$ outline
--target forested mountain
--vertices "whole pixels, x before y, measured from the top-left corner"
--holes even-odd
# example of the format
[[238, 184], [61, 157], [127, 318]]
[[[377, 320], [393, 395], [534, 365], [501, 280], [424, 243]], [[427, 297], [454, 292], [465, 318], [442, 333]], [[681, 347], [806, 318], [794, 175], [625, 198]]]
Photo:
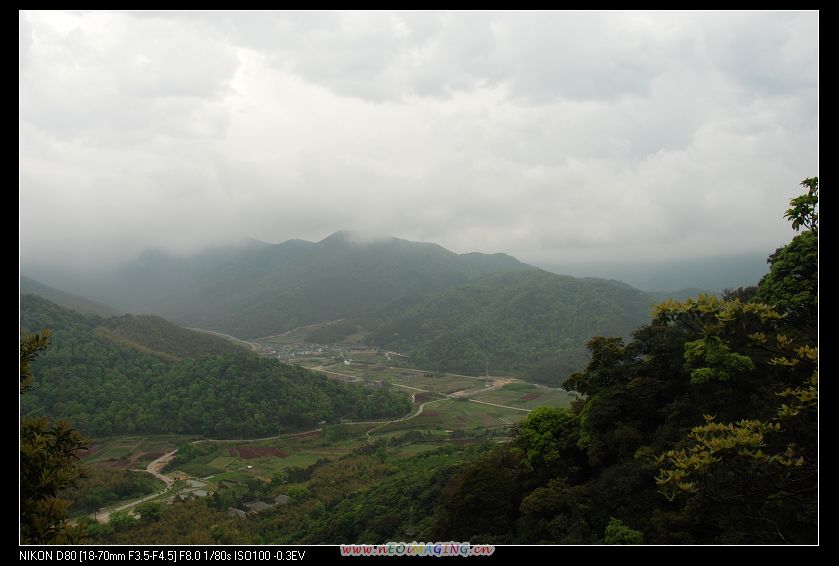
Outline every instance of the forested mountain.
[[[275, 435], [280, 431], [313, 428], [322, 420], [332, 421], [340, 417], [370, 418], [406, 414], [410, 406], [406, 396], [381, 389], [371, 392], [361, 387], [342, 384], [321, 375], [247, 353], [205, 356], [177, 361], [131, 347], [123, 339], [117, 342], [104, 338], [98, 329], [112, 327], [118, 332], [128, 326], [131, 336], [136, 336], [140, 328], [159, 329], [161, 324], [138, 326], [125, 318], [106, 321], [95, 317], [87, 318], [34, 295], [24, 295], [21, 299], [21, 318], [24, 332], [50, 327], [53, 332], [51, 346], [32, 366], [38, 377], [38, 386], [22, 399], [23, 409], [34, 415], [41, 414], [55, 418], [71, 418], [74, 425], [84, 432], [97, 435], [124, 433], [192, 433], [224, 438]], [[139, 339], [147, 344], [157, 344], [157, 337]]]
[[586, 361], [585, 343], [591, 335], [626, 336], [649, 316], [653, 302], [652, 296], [619, 282], [596, 279], [581, 279], [553, 274], [536, 269], [493, 274], [435, 295], [414, 306], [383, 315], [386, 321], [373, 332], [371, 340], [378, 345], [412, 354], [411, 363], [419, 367], [476, 374], [484, 372], [487, 366], [494, 372], [513, 372], [556, 384], [569, 373], [584, 366]]
[[25, 276], [21, 276], [20, 281], [20, 295], [31, 294], [40, 296], [68, 309], [70, 309], [82, 314], [106, 317], [120, 314], [117, 310], [107, 305], [62, 291], [44, 284]]
[[[186, 325], [215, 330], [243, 338], [261, 337], [311, 323], [342, 319], [347, 321], [319, 339], [330, 342], [339, 328], [369, 330], [369, 343], [410, 354], [413, 366], [475, 374], [486, 371], [511, 373], [554, 384], [586, 363], [585, 342], [590, 335], [629, 336], [630, 331], [646, 319], [654, 303], [665, 298], [664, 294], [647, 294], [618, 281], [558, 275], [534, 268], [503, 254], [455, 254], [439, 246], [396, 239], [360, 240], [349, 232], [339, 232], [317, 243], [293, 240], [277, 245], [249, 241], [243, 245], [211, 250], [188, 258], [148, 252], [138, 261], [91, 283], [97, 294], [133, 312], [154, 312]], [[110, 328], [100, 332], [115, 339], [118, 333]], [[151, 319], [134, 319], [133, 324], [149, 324]], [[166, 340], [170, 348], [179, 341]], [[317, 343], [318, 335], [306, 339]]]
[[294, 240], [275, 245], [251, 241], [245, 245], [216, 249], [185, 257], [152, 252], [110, 274], [100, 274], [83, 284], [89, 292], [130, 312], [153, 313], [182, 324], [219, 331], [243, 338], [266, 336], [309, 323], [359, 316], [395, 304], [410, 304], [420, 298], [493, 272], [529, 268], [513, 258], [502, 254], [456, 254], [434, 244], [418, 243], [392, 238], [360, 242], [349, 232], [339, 232], [317, 243]]

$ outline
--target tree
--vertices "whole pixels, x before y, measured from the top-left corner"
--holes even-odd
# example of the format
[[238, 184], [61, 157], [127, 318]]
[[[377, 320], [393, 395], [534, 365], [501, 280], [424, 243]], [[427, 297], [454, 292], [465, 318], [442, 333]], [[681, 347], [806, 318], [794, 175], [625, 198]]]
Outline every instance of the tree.
[[814, 232], [818, 232], [818, 177], [811, 177], [803, 180], [800, 185], [808, 189], [808, 193], [790, 200], [790, 207], [785, 213], [785, 218], [791, 221], [794, 230], [799, 231], [802, 226]]
[[[775, 418], [768, 420], [744, 419], [734, 423], [717, 423], [713, 416], [706, 415], [704, 425], [693, 427], [684, 448], [667, 451], [659, 460], [663, 466], [656, 479], [660, 492], [672, 501], [683, 497], [691, 510], [710, 518], [715, 517], [721, 532], [726, 533], [729, 542], [809, 543], [814, 540], [813, 526], [818, 516], [817, 491], [817, 450], [815, 439], [817, 416], [817, 373], [814, 372], [808, 384], [782, 391], [778, 395], [785, 399]], [[800, 352], [815, 362], [816, 350], [804, 347]], [[793, 364], [794, 360], [786, 359], [776, 362]]]
[[612, 545], [643, 544], [643, 532], [631, 528], [626, 525], [620, 520], [613, 517], [610, 521], [606, 528], [604, 543]]
[[[693, 404], [707, 410], [704, 424], [693, 427], [682, 443], [659, 456], [660, 470], [655, 480], [661, 493], [671, 501], [682, 505], [687, 517], [703, 516], [703, 528], [715, 527], [718, 542], [813, 543], [818, 513], [817, 489], [818, 485], [817, 403], [818, 399], [817, 305], [818, 177], [803, 180], [809, 194], [794, 198], [785, 215], [797, 232], [802, 226], [808, 229], [769, 257], [770, 273], [762, 279], [752, 302], [744, 303], [737, 299], [720, 301], [714, 297], [700, 296], [698, 301], [668, 302], [658, 306], [656, 313], [658, 322], [681, 324], [701, 333], [701, 339], [685, 343], [685, 370], [689, 372], [694, 391], [714, 394], [716, 404], [696, 403], [702, 398], [696, 394]], [[778, 408], [778, 396], [784, 400]]]
[[533, 410], [519, 426], [518, 431], [518, 437], [524, 447], [526, 465], [531, 469], [536, 466], [547, 465], [560, 457], [562, 448], [561, 439], [566, 429], [576, 429], [578, 425], [575, 417], [565, 410], [548, 407], [540, 407]]
[[792, 227], [796, 232], [805, 227], [806, 231], [795, 236], [789, 244], [776, 250], [767, 260], [770, 265], [770, 272], [760, 280], [755, 300], [771, 305], [788, 319], [791, 324], [802, 325], [815, 331], [818, 309], [818, 177], [804, 179], [800, 185], [808, 187], [808, 193], [790, 200], [790, 208], [785, 212], [785, 217], [792, 222]]
[[811, 230], [798, 235], [787, 245], [776, 250], [768, 259], [771, 271], [760, 280], [755, 300], [771, 305], [782, 314], [791, 324], [804, 326], [815, 329], [818, 311], [818, 233]]
[[590, 351], [591, 359], [585, 371], [572, 374], [563, 382], [563, 387], [568, 390], [574, 390], [587, 395], [593, 395], [601, 390], [621, 382], [628, 382], [631, 378], [630, 367], [635, 358], [634, 353], [630, 349], [625, 347], [622, 339], [618, 337], [610, 337], [596, 336], [587, 341], [587, 347]]
[[136, 513], [138, 513], [143, 521], [148, 522], [155, 522], [159, 520], [163, 512], [163, 504], [159, 502], [152, 502], [151, 501], [142, 503], [135, 508]]
[[[59, 492], [74, 485], [81, 475], [78, 463], [78, 452], [86, 446], [82, 438], [66, 421], [51, 422], [44, 417], [33, 417], [23, 414], [20, 418], [20, 482], [21, 542], [25, 544], [59, 544], [77, 541], [78, 532], [66, 526], [66, 513], [72, 501], [59, 497]], [[33, 380], [30, 365], [48, 345], [49, 332], [45, 330], [41, 333], [24, 337], [20, 344], [20, 394], [24, 393], [31, 389]]]

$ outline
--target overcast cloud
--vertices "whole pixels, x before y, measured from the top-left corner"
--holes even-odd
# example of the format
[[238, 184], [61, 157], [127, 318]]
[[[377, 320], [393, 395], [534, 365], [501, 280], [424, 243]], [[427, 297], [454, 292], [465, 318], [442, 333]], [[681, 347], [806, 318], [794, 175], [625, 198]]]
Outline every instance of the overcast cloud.
[[275, 243], [294, 237], [318, 241], [340, 228], [438, 243], [455, 251], [507, 252], [529, 262], [648, 260], [768, 252], [789, 239], [791, 232], [781, 213], [804, 177], [818, 175], [819, 18], [817, 13], [183, 13], [88, 13], [24, 12], [19, 20], [19, 171], [21, 255], [29, 263], [110, 261], [154, 246], [182, 252], [247, 236]]

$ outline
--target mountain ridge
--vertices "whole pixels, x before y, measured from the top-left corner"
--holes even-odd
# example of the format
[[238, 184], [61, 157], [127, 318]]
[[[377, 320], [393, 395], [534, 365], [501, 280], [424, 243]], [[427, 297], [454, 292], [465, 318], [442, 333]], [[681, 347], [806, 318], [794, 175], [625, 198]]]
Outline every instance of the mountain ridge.
[[83, 287], [91, 293], [128, 312], [156, 314], [185, 326], [196, 326], [226, 333], [242, 338], [252, 338], [279, 333], [304, 324], [363, 315], [391, 304], [409, 303], [444, 289], [499, 270], [532, 268], [509, 256], [494, 254], [456, 254], [436, 244], [412, 242], [395, 238], [377, 239], [370, 242], [355, 242], [342, 230], [316, 243], [300, 240], [290, 240], [277, 244], [219, 247], [185, 257], [157, 251], [150, 251], [106, 274], [88, 278]]
[[435, 244], [392, 238], [371, 237], [340, 230], [317, 242], [290, 240], [275, 245], [257, 241], [211, 249], [185, 257], [152, 250], [92, 285], [95, 296], [105, 296], [125, 310], [140, 313], [154, 313], [184, 326], [198, 327], [252, 340], [323, 321], [345, 319], [369, 331], [368, 343], [407, 353], [422, 367], [473, 374], [484, 373], [488, 364], [497, 370], [555, 384], [587, 362], [585, 342], [594, 335], [629, 337], [632, 330], [647, 321], [652, 305], [675, 294], [643, 292], [622, 281], [560, 275], [536, 268], [506, 254], [456, 253]]

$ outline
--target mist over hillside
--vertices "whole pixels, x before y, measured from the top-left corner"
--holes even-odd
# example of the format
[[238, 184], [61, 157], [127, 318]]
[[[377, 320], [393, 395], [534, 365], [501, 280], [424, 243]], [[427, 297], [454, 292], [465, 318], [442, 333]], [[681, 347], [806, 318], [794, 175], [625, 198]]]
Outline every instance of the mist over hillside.
[[245, 339], [266, 337], [311, 324], [346, 319], [348, 328], [368, 334], [363, 343], [405, 353], [417, 367], [478, 375], [489, 371], [513, 374], [556, 385], [587, 362], [585, 343], [593, 335], [629, 337], [631, 331], [646, 320], [654, 302], [693, 295], [699, 290], [647, 293], [620, 281], [559, 275], [527, 265], [506, 254], [454, 253], [438, 245], [339, 231], [316, 243], [295, 239], [277, 245], [251, 240], [186, 256], [151, 251], [107, 273], [96, 274], [83, 284], [87, 292], [128, 312], [159, 314], [182, 325], [221, 332]]
[[555, 273], [580, 277], [594, 277], [612, 279], [623, 281], [641, 290], [652, 292], [671, 292], [689, 288], [720, 292], [726, 289], [733, 289], [743, 286], [755, 285], [768, 270], [765, 254], [761, 253], [725, 255], [714, 257], [702, 257], [664, 261], [636, 260], [627, 261], [567, 262], [562, 263], [540, 262], [538, 266]]

